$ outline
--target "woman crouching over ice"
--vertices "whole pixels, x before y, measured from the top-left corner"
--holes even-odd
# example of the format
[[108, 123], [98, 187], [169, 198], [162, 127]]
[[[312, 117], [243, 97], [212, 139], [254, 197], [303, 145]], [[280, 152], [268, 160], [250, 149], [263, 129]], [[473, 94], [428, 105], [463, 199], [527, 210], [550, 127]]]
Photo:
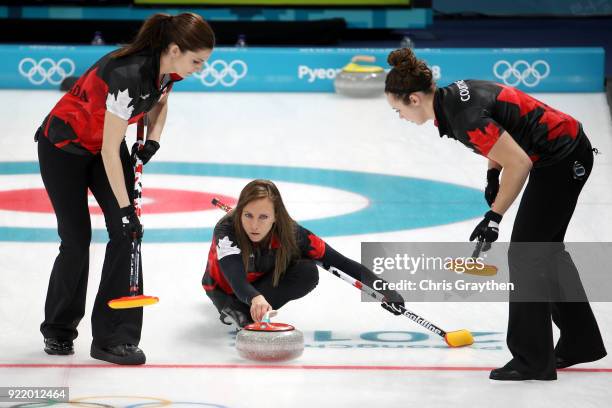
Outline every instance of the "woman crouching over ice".
[[[301, 298], [313, 290], [319, 281], [316, 260], [327, 266], [334, 266], [372, 288], [374, 280], [381, 280], [364, 266], [340, 254], [318, 237], [295, 222], [288, 213], [276, 185], [268, 180], [253, 180], [245, 186], [240, 195], [236, 207], [220, 220], [215, 227], [206, 269], [202, 282], [204, 289], [220, 313], [220, 320], [224, 323], [243, 327], [255, 321], [260, 321], [268, 310], [278, 310], [289, 301]], [[400, 314], [392, 307], [405, 304], [402, 296], [394, 291], [380, 291], [391, 305], [380, 304], [395, 315]]]

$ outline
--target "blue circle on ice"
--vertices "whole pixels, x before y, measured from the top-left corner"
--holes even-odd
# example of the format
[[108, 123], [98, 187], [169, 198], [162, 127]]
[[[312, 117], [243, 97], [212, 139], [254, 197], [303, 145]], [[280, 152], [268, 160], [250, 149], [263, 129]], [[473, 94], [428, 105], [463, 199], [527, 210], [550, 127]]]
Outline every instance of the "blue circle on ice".
[[[445, 182], [393, 175], [340, 170], [292, 167], [233, 164], [168, 162], [152, 162], [145, 167], [148, 174], [246, 178], [251, 179], [260, 178], [328, 187], [360, 194], [369, 200], [369, 205], [358, 211], [341, 215], [308, 220], [300, 223], [306, 228], [323, 237], [379, 233], [437, 226], [461, 221], [480, 216], [486, 210], [481, 190]], [[151, 228], [145, 231], [144, 242], [210, 242], [212, 235], [212, 227], [202, 228]], [[55, 228], [0, 227], [0, 241], [57, 242], [59, 239]], [[1, 162], [0, 175], [39, 173], [37, 162]], [[92, 242], [106, 242], [108, 238], [106, 230], [93, 230]]]

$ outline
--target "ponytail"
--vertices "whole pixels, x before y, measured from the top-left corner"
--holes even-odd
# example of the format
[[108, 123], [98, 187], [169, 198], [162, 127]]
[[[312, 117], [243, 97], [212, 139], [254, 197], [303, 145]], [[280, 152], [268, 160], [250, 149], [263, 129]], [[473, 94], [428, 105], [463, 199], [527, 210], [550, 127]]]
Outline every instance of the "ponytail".
[[131, 43], [126, 45], [114, 52], [113, 57], [118, 58], [138, 53], [145, 50], [149, 50], [160, 53], [167, 49], [170, 44], [174, 43], [178, 45], [182, 52], [189, 51], [194, 51], [204, 49], [213, 49], [215, 44], [215, 37], [213, 32], [208, 23], [199, 15], [192, 13], [184, 13], [174, 16], [163, 13], [156, 13], [150, 17], [144, 22], [135, 38]]

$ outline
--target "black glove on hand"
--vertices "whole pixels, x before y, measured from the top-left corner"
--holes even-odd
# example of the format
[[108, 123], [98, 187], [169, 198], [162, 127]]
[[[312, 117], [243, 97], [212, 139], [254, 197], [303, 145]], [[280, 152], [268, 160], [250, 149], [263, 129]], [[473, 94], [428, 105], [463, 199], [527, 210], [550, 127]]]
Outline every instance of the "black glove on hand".
[[490, 243], [494, 242], [498, 239], [499, 225], [503, 216], [490, 210], [485, 214], [484, 218], [476, 227], [470, 236], [469, 240], [472, 241], [477, 238], [479, 241], [483, 241], [487, 244], [483, 249], [484, 252], [490, 248]]
[[403, 313], [400, 310], [399, 306], [404, 306], [404, 300], [402, 296], [398, 292], [394, 291], [385, 291], [383, 294], [386, 300], [381, 303], [381, 307], [394, 314], [395, 315], [400, 315]]
[[491, 207], [497, 195], [499, 188], [499, 176], [501, 172], [500, 169], [492, 168], [487, 171], [487, 183], [484, 194], [486, 202], [488, 203], [489, 207]]
[[131, 154], [132, 160], [135, 165], [136, 162], [136, 157], [140, 158], [145, 166], [148, 162], [157, 151], [160, 147], [160, 145], [157, 141], [153, 140], [147, 140], [144, 144], [142, 149], [138, 149], [139, 144], [135, 142], [132, 147]]
[[135, 209], [133, 205], [128, 205], [130, 206], [120, 208], [120, 212], [122, 219], [123, 235], [131, 239], [138, 239], [142, 238], [143, 234], [143, 229], [141, 224], [136, 214]]

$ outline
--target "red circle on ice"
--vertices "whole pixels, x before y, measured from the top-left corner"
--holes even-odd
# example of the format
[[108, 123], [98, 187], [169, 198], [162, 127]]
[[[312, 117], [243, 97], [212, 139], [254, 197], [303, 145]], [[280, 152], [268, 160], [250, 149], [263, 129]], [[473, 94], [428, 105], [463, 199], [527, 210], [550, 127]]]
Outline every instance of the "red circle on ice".
[[[190, 212], [208, 210], [215, 208], [210, 201], [215, 197], [229, 206], [235, 206], [236, 199], [226, 196], [212, 193], [159, 188], [145, 188], [143, 195], [143, 214], [155, 214], [181, 212]], [[0, 210], [42, 213], [54, 213], [53, 209], [45, 189], [39, 188], [24, 189], [0, 191]], [[102, 214], [101, 210], [90, 192], [89, 196], [90, 210], [91, 214]]]

